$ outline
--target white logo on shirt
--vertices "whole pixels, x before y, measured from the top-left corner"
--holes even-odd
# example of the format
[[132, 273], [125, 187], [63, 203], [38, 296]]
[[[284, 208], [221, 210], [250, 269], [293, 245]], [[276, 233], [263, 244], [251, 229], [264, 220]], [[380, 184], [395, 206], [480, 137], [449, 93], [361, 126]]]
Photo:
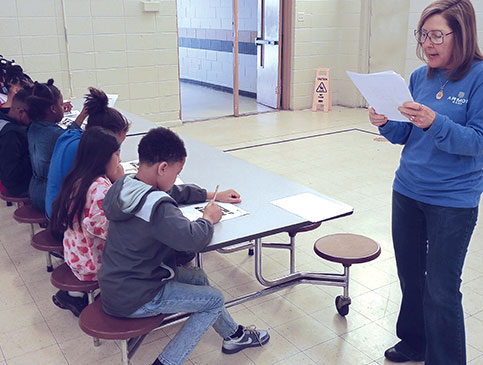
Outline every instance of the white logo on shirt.
[[463, 93], [465, 92], [459, 92], [458, 95], [458, 97], [454, 96], [448, 96], [447, 100], [451, 101], [454, 104], [459, 105], [463, 105], [467, 103], [469, 99], [463, 98], [465, 94]]

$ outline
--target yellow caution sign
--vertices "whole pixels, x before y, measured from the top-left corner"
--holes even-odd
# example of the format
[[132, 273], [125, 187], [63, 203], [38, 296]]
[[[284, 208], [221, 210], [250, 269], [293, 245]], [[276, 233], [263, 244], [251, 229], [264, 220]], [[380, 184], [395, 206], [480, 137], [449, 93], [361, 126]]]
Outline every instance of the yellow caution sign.
[[332, 108], [332, 101], [330, 89], [330, 68], [318, 68], [315, 80], [313, 100], [312, 111], [316, 111], [322, 108], [324, 112], [329, 112]]

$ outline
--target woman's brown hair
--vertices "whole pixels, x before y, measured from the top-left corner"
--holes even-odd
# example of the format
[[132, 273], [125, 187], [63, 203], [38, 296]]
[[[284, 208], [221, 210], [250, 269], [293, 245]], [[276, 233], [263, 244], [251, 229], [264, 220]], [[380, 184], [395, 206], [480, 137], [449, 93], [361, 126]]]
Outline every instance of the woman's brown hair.
[[[424, 9], [418, 23], [417, 30], [421, 31], [423, 25], [429, 17], [439, 14], [445, 18], [449, 26], [452, 30], [454, 39], [453, 46], [452, 59], [454, 67], [449, 73], [448, 78], [455, 81], [464, 77], [470, 69], [473, 61], [479, 60], [483, 60], [483, 56], [480, 51], [477, 39], [477, 32], [475, 12], [470, 0], [438, 0], [433, 2]], [[418, 57], [423, 61], [427, 62], [423, 51], [422, 44], [418, 43], [416, 52]], [[428, 77], [432, 77], [435, 73], [435, 69], [428, 66]]]

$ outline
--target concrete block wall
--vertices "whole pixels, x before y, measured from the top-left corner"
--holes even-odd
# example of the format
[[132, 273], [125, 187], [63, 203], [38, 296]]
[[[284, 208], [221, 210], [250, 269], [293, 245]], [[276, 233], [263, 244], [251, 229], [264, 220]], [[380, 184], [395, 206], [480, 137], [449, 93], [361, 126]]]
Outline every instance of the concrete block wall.
[[[160, 0], [161, 5], [158, 13], [143, 13], [141, 0], [2, 0], [0, 16], [0, 53], [7, 58], [17, 60], [33, 78], [43, 82], [53, 76], [65, 96], [82, 96], [92, 84], [120, 97], [117, 106], [159, 122], [179, 120], [179, 97], [176, 0]], [[377, 0], [295, 0], [294, 13], [294, 44], [291, 107], [295, 109], [310, 108], [312, 101], [312, 93], [316, 67], [331, 67], [333, 99], [334, 104], [353, 106], [365, 105], [345, 73], [346, 70], [364, 71], [369, 68], [370, 58], [388, 52], [381, 43], [372, 44], [368, 54], [367, 6]], [[179, 16], [180, 37], [189, 37], [212, 40], [231, 40], [231, 0], [178, 0], [178, 5], [188, 2]], [[181, 64], [182, 78], [187, 72], [196, 74], [203, 61], [215, 81], [231, 86], [232, 68], [231, 53], [181, 47], [180, 54], [194, 58], [189, 65]], [[400, 0], [409, 3], [409, 13], [399, 15], [400, 20], [407, 16], [407, 41], [401, 54], [403, 75], [408, 81], [410, 73], [422, 62], [416, 58], [413, 32], [422, 10], [431, 0]], [[251, 43], [256, 26], [257, 0], [240, 0], [240, 42]], [[257, 73], [253, 71], [256, 62], [247, 54], [240, 54], [240, 64], [247, 64], [245, 71], [240, 70], [240, 85], [243, 90], [254, 90], [254, 84], [249, 81]], [[483, 0], [473, 0], [479, 26], [480, 48], [483, 37]], [[69, 58], [68, 62], [62, 5], [65, 6]], [[196, 21], [196, 4], [205, 3], [205, 9], [197, 11], [200, 17]], [[378, 68], [395, 68], [394, 64], [378, 63]], [[208, 19], [220, 19], [215, 25]], [[209, 63], [220, 58], [221, 64]], [[72, 84], [73, 95], [69, 95]]]
[[354, 91], [345, 74], [346, 70], [358, 70], [360, 53], [359, 46], [361, 21], [361, 1], [353, 0], [326, 0], [322, 1], [296, 0], [295, 4], [294, 25], [293, 72], [292, 83], [292, 100], [291, 105], [293, 109], [303, 109], [311, 107], [312, 102], [314, 82], [317, 68], [323, 68], [327, 67], [331, 69], [331, 84], [333, 104], [354, 105], [359, 103], [359, 97]]
[[[110, 93], [119, 94], [118, 107], [146, 117], [157, 122], [179, 120], [179, 95], [177, 45], [176, 0], [161, 0], [160, 11], [155, 13], [144, 12], [141, 0], [37, 0], [33, 1], [15, 0], [2, 0], [0, 19], [2, 30], [0, 37], [0, 50], [5, 57], [15, 59], [33, 79], [43, 81], [52, 76], [66, 97], [85, 95], [88, 86], [96, 86]], [[65, 6], [65, 22], [62, 14]], [[69, 59], [67, 55], [67, 45], [69, 49]]]
[[[227, 89], [233, 89], [233, 56], [232, 52], [233, 30], [232, 20], [233, 16], [232, 1], [212, 0], [178, 0], [179, 52], [180, 75], [181, 79], [186, 79]], [[256, 94], [256, 48], [254, 44], [257, 27], [257, 0], [239, 0], [239, 70], [240, 90]]]
[[[331, 73], [333, 103], [352, 107], [364, 106], [365, 102], [346, 75], [345, 70], [363, 72], [396, 69], [408, 82], [411, 72], [423, 63], [415, 56], [416, 44], [413, 34], [422, 11], [432, 0], [401, 0], [396, 3], [379, 0], [295, 0], [292, 93], [291, 105], [293, 109], [303, 109], [311, 107], [315, 74], [318, 67], [330, 67]], [[393, 11], [399, 28], [402, 22], [407, 22], [407, 34], [396, 35], [401, 48], [397, 53], [398, 62], [384, 55], [395, 53], [388, 50], [388, 40], [381, 40], [381, 34], [370, 36], [368, 26], [371, 14], [370, 6], [394, 6]], [[478, 23], [480, 49], [483, 49], [483, 0], [472, 0]], [[375, 17], [378, 11], [373, 11], [371, 16]], [[371, 70], [371, 60], [375, 70]], [[371, 19], [377, 23], [378, 19]]]

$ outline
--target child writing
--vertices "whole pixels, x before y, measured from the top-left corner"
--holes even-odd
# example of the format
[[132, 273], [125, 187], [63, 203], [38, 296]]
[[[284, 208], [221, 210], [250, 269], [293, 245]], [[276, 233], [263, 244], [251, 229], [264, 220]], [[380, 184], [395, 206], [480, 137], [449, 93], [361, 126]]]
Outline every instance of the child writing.
[[[127, 175], [116, 182], [108, 192], [104, 201], [104, 209], [110, 224], [108, 236], [102, 255], [102, 266], [98, 276], [102, 294], [103, 308], [107, 313], [115, 316], [136, 318], [153, 316], [163, 313], [187, 312], [192, 313], [181, 329], [152, 364], [182, 364], [211, 325], [223, 339], [222, 352], [231, 354], [248, 347], [260, 346], [268, 342], [270, 337], [267, 331], [238, 325], [226, 310], [222, 293], [209, 285], [206, 274], [201, 268], [177, 266], [173, 264], [175, 250], [190, 252], [200, 252], [210, 243], [216, 223], [221, 219], [221, 208], [212, 201], [208, 203], [201, 218], [193, 222], [184, 217], [178, 207], [178, 203], [189, 204], [213, 199], [214, 194], [193, 185], [174, 185], [177, 175], [181, 172], [187, 156], [183, 141], [170, 130], [161, 127], [152, 130], [143, 137], [138, 147], [139, 159], [139, 169], [136, 175]], [[230, 189], [216, 194], [216, 201], [235, 203], [241, 202], [238, 192]]]
[[[60, 194], [54, 203], [51, 222], [52, 227], [55, 231], [64, 232], [63, 238], [64, 254], [65, 261], [78, 279], [84, 281], [97, 280], [97, 275], [101, 262], [101, 255], [107, 235], [108, 225], [102, 206], [104, 198], [112, 183], [124, 175], [120, 162], [119, 151], [120, 143], [114, 133], [101, 127], [92, 127], [84, 133], [80, 141], [72, 169], [65, 177]], [[53, 297], [54, 303], [61, 308], [71, 310], [77, 317], [87, 304], [85, 296], [80, 297], [71, 295], [64, 291], [59, 291]]]
[[[71, 129], [66, 131], [60, 136], [55, 145], [48, 173], [45, 203], [45, 209], [47, 217], [50, 218], [53, 203], [61, 189], [62, 182], [67, 173], [71, 170], [76, 153], [83, 131], [82, 129]], [[108, 97], [103, 91], [90, 87], [82, 110], [78, 118], [81, 124], [84, 119], [88, 116], [88, 121], [85, 129], [88, 130], [92, 127], [99, 126], [107, 129], [113, 132], [121, 143], [125, 140], [129, 125], [128, 120], [117, 110], [108, 106]]]

